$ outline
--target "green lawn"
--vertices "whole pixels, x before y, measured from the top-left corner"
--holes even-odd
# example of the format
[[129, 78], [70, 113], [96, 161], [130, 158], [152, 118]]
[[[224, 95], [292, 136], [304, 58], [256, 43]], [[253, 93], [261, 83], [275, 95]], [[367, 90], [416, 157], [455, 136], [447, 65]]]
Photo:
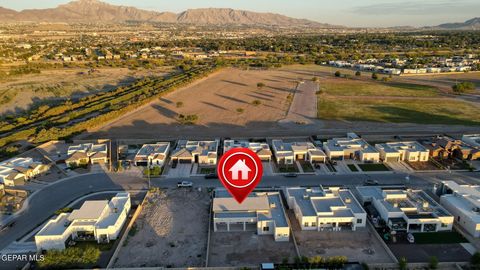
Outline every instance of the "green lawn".
[[464, 243], [469, 242], [462, 235], [457, 232], [453, 231], [454, 232], [442, 232], [420, 233], [413, 233], [415, 239], [415, 243], [420, 244], [447, 244], [460, 243]]
[[363, 171], [389, 171], [389, 170], [384, 164], [380, 163], [371, 163], [366, 164], [357, 164], [359, 168]]
[[356, 166], [352, 164], [349, 164], [347, 165], [349, 169], [353, 172], [358, 172], [358, 170]]
[[300, 163], [304, 172], [308, 173], [310, 172], [314, 172], [314, 169], [310, 163], [305, 161], [301, 161]]
[[318, 117], [322, 119], [331, 120], [364, 121], [395, 123], [443, 124], [456, 125], [480, 125], [480, 107], [471, 103], [448, 98], [439, 100], [431, 100], [425, 99], [421, 100], [409, 99], [392, 99], [386, 98], [378, 99], [346, 98], [320, 95], [318, 102]]
[[216, 168], [200, 168], [199, 171], [200, 174], [212, 174], [216, 172]]
[[368, 81], [337, 78], [333, 78], [321, 81], [320, 86], [321, 88], [326, 94], [338, 96], [391, 96], [414, 97], [433, 97], [438, 96], [437, 88], [423, 85], [392, 82]]

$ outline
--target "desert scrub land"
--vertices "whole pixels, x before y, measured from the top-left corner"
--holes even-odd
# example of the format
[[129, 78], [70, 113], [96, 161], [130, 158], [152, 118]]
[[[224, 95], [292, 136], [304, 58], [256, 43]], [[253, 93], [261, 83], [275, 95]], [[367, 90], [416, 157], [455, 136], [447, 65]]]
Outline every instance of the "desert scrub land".
[[25, 109], [32, 105], [42, 102], [46, 102], [71, 98], [73, 99], [83, 97], [94, 93], [110, 91], [118, 87], [127, 85], [132, 83], [136, 80], [144, 77], [153, 76], [159, 77], [171, 71], [171, 67], [163, 67], [154, 69], [143, 69], [131, 70], [127, 68], [100, 68], [89, 72], [89, 68], [67, 68], [42, 70], [40, 73], [11, 77], [7, 79], [0, 80], [0, 115], [10, 111], [17, 111]]

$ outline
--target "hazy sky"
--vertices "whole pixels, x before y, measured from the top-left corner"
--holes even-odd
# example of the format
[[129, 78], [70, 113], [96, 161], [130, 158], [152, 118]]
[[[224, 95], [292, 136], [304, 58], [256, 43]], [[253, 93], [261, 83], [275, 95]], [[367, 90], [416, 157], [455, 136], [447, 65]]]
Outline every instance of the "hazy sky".
[[[298, 18], [305, 18], [327, 23], [352, 26], [422, 26], [435, 25], [446, 22], [461, 22], [476, 17], [480, 17], [480, 0], [474, 0], [388, 0], [382, 1], [374, 0], [258, 0], [165, 0], [105, 0], [105, 2], [118, 5], [134, 6], [139, 8], [160, 11], [169, 11], [178, 12], [189, 8], [224, 7], [255, 11], [279, 13]], [[53, 7], [63, 3], [69, 2], [69, 0], [0, 0], [0, 6], [20, 10], [28, 8], [46, 8]]]

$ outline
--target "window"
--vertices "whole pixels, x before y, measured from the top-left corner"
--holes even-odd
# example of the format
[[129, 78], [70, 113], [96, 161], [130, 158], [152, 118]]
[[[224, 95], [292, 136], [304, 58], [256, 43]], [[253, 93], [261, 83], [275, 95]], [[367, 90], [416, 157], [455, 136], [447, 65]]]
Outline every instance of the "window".
[[442, 222], [441, 227], [444, 228], [448, 227], [448, 224], [443, 223]]
[[457, 222], [460, 222], [460, 216], [457, 217]]
[[317, 227], [316, 222], [312, 222], [311, 225], [312, 227], [316, 227], [316, 225]]
[[309, 227], [309, 223], [307, 222], [305, 222], [304, 225], [304, 227]]
[[361, 219], [357, 219], [357, 224], [359, 224], [363, 223], [363, 220]]
[[269, 230], [269, 228], [270, 227], [267, 226], [263, 227], [263, 231], [266, 232], [270, 231]]

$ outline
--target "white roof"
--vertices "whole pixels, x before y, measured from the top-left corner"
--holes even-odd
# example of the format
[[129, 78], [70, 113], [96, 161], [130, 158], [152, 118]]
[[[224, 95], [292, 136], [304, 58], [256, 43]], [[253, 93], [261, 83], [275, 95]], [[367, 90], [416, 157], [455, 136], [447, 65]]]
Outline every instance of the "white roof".
[[214, 198], [213, 203], [213, 212], [232, 211], [258, 211], [265, 210], [265, 211], [269, 210], [268, 196], [259, 196], [257, 197], [248, 197], [240, 204], [233, 198]]
[[101, 215], [107, 206], [109, 201], [105, 200], [102, 200], [98, 201], [86, 201], [81, 207], [81, 208], [72, 212], [69, 218], [69, 220], [74, 221], [72, 220], [87, 219], [98, 219], [102, 216]]

